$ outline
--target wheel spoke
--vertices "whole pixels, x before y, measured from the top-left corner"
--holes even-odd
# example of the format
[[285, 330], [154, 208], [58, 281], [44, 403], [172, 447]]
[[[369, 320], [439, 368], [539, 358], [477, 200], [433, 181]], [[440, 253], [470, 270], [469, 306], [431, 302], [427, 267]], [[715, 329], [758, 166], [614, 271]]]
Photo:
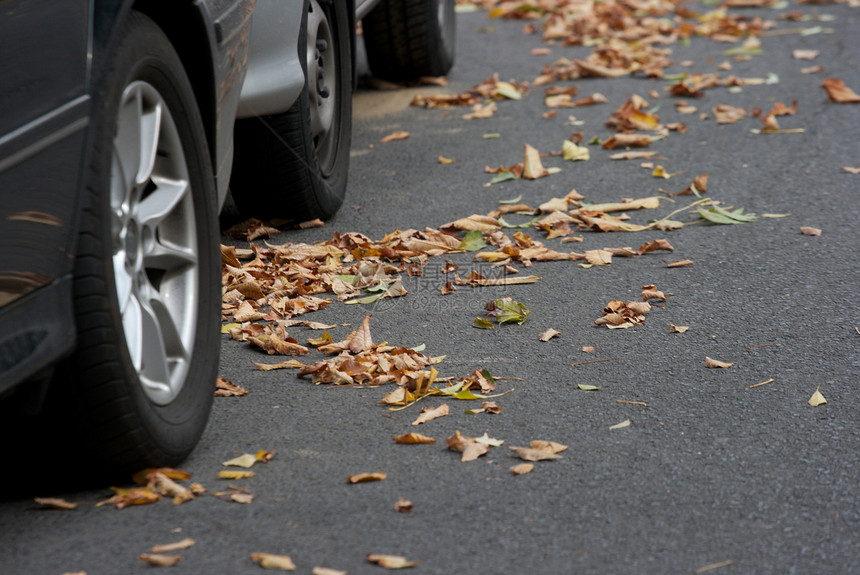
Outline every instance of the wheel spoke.
[[176, 331], [171, 322], [164, 323], [149, 302], [140, 301], [141, 315], [141, 323], [142, 361], [138, 371], [143, 384], [149, 388], [151, 392], [170, 394], [170, 372], [165, 338], [166, 332]]
[[140, 228], [144, 231], [144, 268], [168, 271], [179, 270], [198, 265], [197, 255], [193, 249], [193, 228], [189, 230], [189, 222], [183, 216], [183, 203], [189, 192], [188, 181], [159, 177], [153, 177], [153, 181], [158, 187], [141, 202], [137, 215]]
[[122, 314], [122, 319], [124, 334], [132, 364], [138, 372], [141, 370], [142, 362], [143, 329], [142, 324], [143, 322], [141, 308], [139, 301], [129, 293]]

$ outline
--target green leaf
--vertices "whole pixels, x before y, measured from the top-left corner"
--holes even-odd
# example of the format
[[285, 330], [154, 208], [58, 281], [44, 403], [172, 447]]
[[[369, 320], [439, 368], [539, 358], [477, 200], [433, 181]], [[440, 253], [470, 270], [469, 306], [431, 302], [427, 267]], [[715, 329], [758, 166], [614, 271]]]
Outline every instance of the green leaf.
[[602, 142], [599, 136], [594, 136], [588, 143], [588, 145], [600, 145]]
[[490, 183], [495, 184], [510, 180], [517, 179], [514, 173], [510, 171], [504, 171], [497, 174], [491, 179]]
[[457, 248], [459, 249], [467, 251], [478, 251], [486, 247], [487, 245], [482, 238], [481, 232], [477, 230], [468, 231]]
[[522, 99], [522, 95], [517, 88], [513, 85], [507, 82], [500, 82], [496, 82], [495, 93], [509, 99], [516, 100]]
[[482, 136], [483, 139], [491, 139], [500, 138], [502, 134], [496, 133], [487, 133]]
[[384, 282], [380, 281], [380, 282], [370, 287], [366, 288], [366, 291], [370, 293], [385, 292], [389, 289], [389, 285]]
[[577, 384], [578, 389], [585, 391], [597, 391], [601, 389], [599, 386], [592, 385], [588, 384]]
[[464, 389], [451, 396], [459, 400], [474, 400], [484, 398], [484, 396], [473, 393], [472, 390]]
[[757, 220], [758, 216], [743, 214], [744, 208], [739, 208], [730, 212], [716, 205], [712, 205], [707, 209], [702, 206], [698, 206], [697, 210], [699, 214], [703, 219], [719, 224], [734, 224], [745, 223]]
[[358, 276], [352, 275], [337, 275], [333, 277], [335, 278], [350, 284], [355, 284], [357, 277]]
[[533, 226], [534, 222], [538, 221], [538, 216], [525, 223], [519, 224], [511, 224], [507, 222], [501, 215], [498, 219], [499, 224], [503, 227], [511, 229], [524, 228], [529, 228]]
[[488, 320], [484, 318], [480, 318], [476, 317], [471, 326], [482, 329], [493, 329], [492, 323]]
[[520, 195], [515, 198], [508, 200], [501, 200], [497, 203], [502, 204], [515, 204], [521, 200], [522, 199], [522, 195]]
[[384, 292], [379, 293], [368, 296], [345, 301], [343, 303], [348, 305], [351, 304], [367, 304], [376, 302], [376, 301], [386, 294]]
[[523, 304], [514, 300], [502, 299], [497, 299], [494, 302], [496, 308], [494, 316], [498, 324], [511, 323], [516, 323], [521, 326], [527, 318], [530, 312]]
[[491, 374], [488, 369], [485, 368], [480, 371], [483, 377], [492, 384], [495, 384], [495, 379]]

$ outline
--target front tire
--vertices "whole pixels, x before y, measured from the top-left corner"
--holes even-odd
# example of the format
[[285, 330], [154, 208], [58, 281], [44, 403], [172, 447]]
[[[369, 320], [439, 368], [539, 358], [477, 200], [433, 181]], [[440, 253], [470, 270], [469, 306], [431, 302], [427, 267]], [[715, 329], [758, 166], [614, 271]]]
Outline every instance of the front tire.
[[70, 391], [82, 410], [90, 433], [100, 454], [114, 465], [129, 470], [180, 463], [194, 448], [206, 425], [214, 393], [220, 343], [218, 328], [220, 287], [215, 183], [203, 125], [189, 79], [169, 40], [152, 19], [132, 11], [108, 66], [94, 124], [93, 156], [89, 172], [75, 267], [74, 300], [79, 344], [73, 361], [75, 376]]
[[307, 80], [299, 99], [284, 113], [241, 120], [235, 124], [236, 147], [230, 188], [236, 205], [243, 216], [276, 217], [300, 222], [316, 218], [326, 219], [334, 215], [343, 203], [348, 175], [352, 117], [351, 97], [352, 73], [349, 21], [346, 2], [339, 0], [307, 0], [299, 46], [299, 50], [307, 55], [303, 63]]

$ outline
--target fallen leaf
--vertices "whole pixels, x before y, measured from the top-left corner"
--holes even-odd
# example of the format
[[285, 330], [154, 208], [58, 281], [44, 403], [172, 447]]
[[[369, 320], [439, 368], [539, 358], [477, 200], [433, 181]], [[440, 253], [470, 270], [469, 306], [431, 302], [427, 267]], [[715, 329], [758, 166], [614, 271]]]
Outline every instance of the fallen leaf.
[[543, 332], [539, 337], [540, 341], [545, 342], [549, 341], [549, 340], [559, 336], [562, 332], [556, 330], [552, 328], [549, 328]]
[[791, 56], [795, 59], [804, 60], [812, 60], [819, 56], [820, 52], [819, 50], [794, 49]]
[[379, 142], [385, 143], [394, 141], [403, 140], [409, 137], [410, 133], [406, 131], [396, 131], [382, 138]]
[[532, 448], [550, 452], [551, 453], [559, 453], [564, 451], [568, 449], [567, 445], [551, 441], [543, 440], [533, 440], [529, 443]]
[[227, 461], [223, 462], [222, 465], [227, 466], [235, 466], [239, 467], [248, 468], [252, 467], [258, 460], [255, 454], [246, 453], [242, 455]]
[[220, 397], [243, 396], [248, 395], [248, 391], [242, 387], [222, 377], [218, 377], [216, 380], [216, 385], [215, 396]]
[[550, 173], [542, 164], [538, 150], [528, 144], [524, 144], [524, 160], [522, 177], [528, 179], [537, 179], [549, 175]]
[[728, 368], [734, 365], [734, 363], [729, 363], [720, 361], [706, 356], [705, 361], [705, 368]]
[[234, 480], [238, 480], [243, 479], [250, 478], [255, 476], [255, 472], [251, 471], [235, 470], [222, 470], [218, 472], [217, 477], [221, 479]]
[[266, 553], [254, 553], [250, 555], [250, 559], [254, 562], [258, 563], [262, 568], [267, 569], [287, 571], [292, 571], [296, 569], [295, 564], [289, 556]]
[[144, 488], [133, 488], [129, 489], [110, 487], [116, 494], [108, 499], [97, 504], [97, 508], [103, 505], [113, 505], [118, 509], [123, 509], [128, 506], [150, 504], [160, 500], [163, 497], [148, 487]]
[[61, 498], [49, 498], [35, 497], [34, 502], [46, 508], [62, 510], [72, 510], [82, 504], [79, 502], [69, 502]]
[[[307, 366], [300, 361], [294, 359], [274, 364], [267, 364], [251, 361], [260, 371], [268, 371], [287, 368], [302, 368]], [[248, 393], [243, 389], [241, 390], [246, 392], [243, 395]]]
[[835, 78], [827, 78], [822, 82], [822, 87], [826, 90], [831, 101], [838, 103], [855, 103], [860, 102], [860, 95], [856, 94], [851, 88], [847, 87], [841, 79]]
[[522, 475], [526, 474], [530, 472], [534, 469], [534, 463], [521, 463], [510, 467], [511, 473], [515, 475]]
[[647, 253], [660, 250], [667, 251], [674, 251], [674, 247], [665, 239], [659, 239], [653, 241], [644, 243], [643, 245], [638, 248], [637, 252], [638, 256]]
[[674, 333], [684, 333], [690, 328], [687, 326], [677, 326], [673, 324], [669, 324]]
[[176, 565], [177, 563], [181, 561], [181, 556], [172, 555], [152, 554], [143, 553], [139, 555], [138, 558], [151, 566], [158, 567], [168, 567]]
[[400, 569], [413, 567], [420, 562], [417, 560], [410, 561], [405, 558], [406, 557], [400, 556], [377, 554], [368, 554], [366, 557], [368, 561], [375, 563], [380, 566], [387, 569]]
[[844, 171], [853, 174], [860, 174], [860, 167], [855, 167], [843, 166], [842, 169]]
[[649, 158], [655, 156], [660, 153], [657, 151], [631, 151], [627, 152], [616, 153], [609, 156], [611, 160], [631, 160], [636, 159]]
[[311, 574], [314, 575], [347, 575], [347, 571], [342, 571], [329, 568], [319, 567], [313, 567]]
[[386, 472], [368, 472], [366, 473], [362, 473], [351, 475], [347, 478], [348, 482], [352, 484], [369, 482], [380, 481], [386, 478]]
[[399, 435], [394, 437], [394, 442], [401, 444], [427, 444], [436, 443], [435, 439], [422, 434], [413, 432]]
[[610, 426], [609, 429], [612, 430], [620, 429], [628, 427], [632, 424], [630, 419], [627, 419], [617, 424]]
[[808, 401], [808, 405], [816, 407], [815, 406], [825, 405], [827, 402], [824, 396], [821, 394], [819, 389], [817, 389]]
[[151, 550], [151, 553], [156, 554], [165, 553], [183, 550], [195, 545], [196, 541], [191, 538], [186, 538], [182, 540], [174, 543], [154, 546]]
[[822, 234], [822, 230], [812, 227], [801, 227], [800, 230], [802, 234], [806, 235], [815, 236], [819, 236]]
[[247, 493], [235, 492], [230, 494], [230, 500], [237, 503], [244, 504], [248, 504], [253, 503], [254, 495]]
[[563, 457], [546, 449], [538, 449], [531, 447], [520, 447], [510, 446], [509, 449], [517, 454], [523, 461], [534, 461], [555, 460], [560, 459]]
[[646, 134], [615, 134], [602, 143], [601, 147], [605, 149], [613, 149], [617, 147], [646, 147], [655, 141], [655, 138]]
[[448, 415], [449, 411], [449, 407], [447, 404], [443, 404], [433, 409], [423, 408], [418, 418], [412, 422], [413, 426], [428, 422], [434, 419]]
[[177, 483], [165, 475], [159, 472], [154, 472], [147, 475], [148, 482], [148, 486], [156, 492], [162, 495], [172, 497], [174, 505], [181, 504], [194, 498], [194, 494], [187, 488]]
[[394, 505], [395, 510], [399, 512], [408, 512], [412, 510], [413, 506], [412, 502], [401, 497]]
[[675, 268], [688, 266], [693, 264], [693, 261], [687, 259], [685, 260], [681, 260], [673, 262], [667, 264], [666, 268]]
[[593, 385], [589, 384], [577, 384], [577, 388], [580, 390], [587, 391], [596, 391], [600, 390], [600, 387], [598, 386]]
[[594, 347], [592, 346], [583, 346], [581, 349], [581, 351], [588, 353], [594, 351]]

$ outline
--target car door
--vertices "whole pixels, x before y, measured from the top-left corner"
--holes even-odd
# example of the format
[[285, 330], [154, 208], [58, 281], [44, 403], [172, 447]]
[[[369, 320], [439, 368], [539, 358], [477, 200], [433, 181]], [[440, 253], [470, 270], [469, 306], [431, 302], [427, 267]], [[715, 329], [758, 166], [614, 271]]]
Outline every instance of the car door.
[[0, 308], [53, 281], [71, 269], [70, 245], [74, 211], [83, 153], [85, 129], [88, 122], [89, 100], [86, 93], [90, 11], [90, 0], [5, 0], [0, 3], [0, 166]]

